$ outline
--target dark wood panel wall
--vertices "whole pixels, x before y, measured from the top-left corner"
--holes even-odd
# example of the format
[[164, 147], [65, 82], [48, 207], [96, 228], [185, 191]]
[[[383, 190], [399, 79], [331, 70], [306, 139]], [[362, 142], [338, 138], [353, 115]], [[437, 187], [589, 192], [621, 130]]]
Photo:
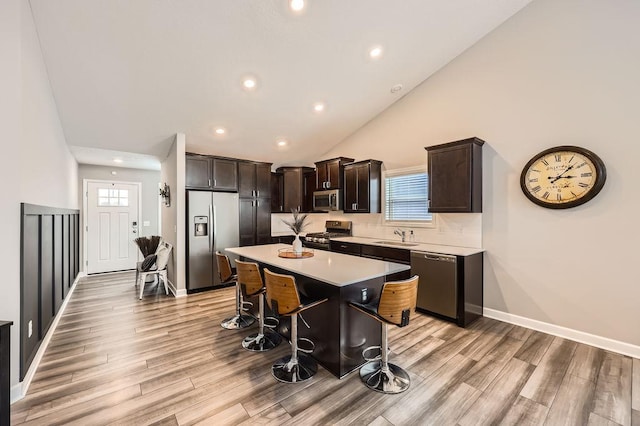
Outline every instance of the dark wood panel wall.
[[69, 291], [79, 270], [79, 229], [79, 210], [61, 209], [22, 203], [21, 208], [21, 296], [20, 353], [20, 380], [22, 381], [39, 347]]

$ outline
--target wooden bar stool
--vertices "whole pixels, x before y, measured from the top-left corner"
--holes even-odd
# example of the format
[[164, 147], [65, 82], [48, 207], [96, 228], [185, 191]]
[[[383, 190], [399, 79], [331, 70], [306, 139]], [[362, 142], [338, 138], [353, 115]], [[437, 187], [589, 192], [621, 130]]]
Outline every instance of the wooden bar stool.
[[[310, 301], [302, 301], [293, 276], [274, 273], [265, 268], [264, 272], [266, 288], [266, 296], [269, 307], [278, 315], [291, 317], [291, 354], [280, 359], [272, 366], [272, 374], [277, 380], [287, 383], [295, 383], [304, 381], [313, 377], [317, 371], [317, 364], [315, 360], [306, 354], [299, 354], [297, 327], [298, 314], [310, 308], [318, 305], [328, 300], [327, 298]], [[312, 350], [307, 351], [299, 350], [303, 352], [312, 352]]]
[[226, 329], [242, 329], [250, 326], [255, 322], [255, 318], [253, 316], [241, 314], [244, 309], [244, 305], [237, 280], [237, 276], [233, 272], [228, 256], [225, 255], [217, 251], [216, 256], [218, 268], [218, 272], [221, 283], [226, 284], [231, 283], [235, 283], [236, 295], [236, 315], [226, 319], [221, 323], [221, 326]]
[[[410, 379], [408, 373], [403, 369], [396, 365], [388, 362], [389, 350], [388, 346], [387, 325], [391, 324], [401, 327], [408, 326], [411, 314], [415, 312], [418, 280], [418, 275], [406, 280], [384, 283], [379, 300], [368, 304], [362, 304], [350, 301], [351, 306], [382, 323], [381, 346], [374, 346], [367, 348], [363, 351], [363, 357], [369, 362], [360, 369], [360, 377], [366, 386], [376, 391], [391, 394], [401, 393], [410, 387]], [[380, 355], [373, 358], [367, 358], [366, 353], [371, 350], [380, 348]]]
[[[245, 349], [252, 351], [261, 352], [270, 350], [276, 347], [282, 340], [280, 336], [276, 333], [271, 331], [265, 332], [264, 300], [266, 292], [266, 288], [263, 283], [258, 264], [257, 263], [247, 262], [236, 260], [237, 279], [243, 297], [259, 296], [259, 332], [248, 336], [243, 340], [242, 345]], [[275, 320], [275, 318], [269, 318]]]

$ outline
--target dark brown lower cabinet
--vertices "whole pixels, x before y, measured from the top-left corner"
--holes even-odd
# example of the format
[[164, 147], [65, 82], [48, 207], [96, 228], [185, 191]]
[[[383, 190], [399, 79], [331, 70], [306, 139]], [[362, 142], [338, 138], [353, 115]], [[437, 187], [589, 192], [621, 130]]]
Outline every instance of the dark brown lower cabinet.
[[239, 242], [240, 246], [245, 246], [263, 244], [269, 244], [271, 241], [271, 200], [267, 198], [240, 198], [239, 203]]

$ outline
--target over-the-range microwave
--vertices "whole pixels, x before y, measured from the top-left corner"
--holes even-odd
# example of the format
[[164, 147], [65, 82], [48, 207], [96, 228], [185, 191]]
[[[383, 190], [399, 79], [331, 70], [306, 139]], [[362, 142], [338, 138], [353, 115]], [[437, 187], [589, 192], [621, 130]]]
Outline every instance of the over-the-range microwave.
[[315, 191], [313, 194], [313, 211], [333, 211], [342, 210], [342, 192], [338, 189], [332, 190]]

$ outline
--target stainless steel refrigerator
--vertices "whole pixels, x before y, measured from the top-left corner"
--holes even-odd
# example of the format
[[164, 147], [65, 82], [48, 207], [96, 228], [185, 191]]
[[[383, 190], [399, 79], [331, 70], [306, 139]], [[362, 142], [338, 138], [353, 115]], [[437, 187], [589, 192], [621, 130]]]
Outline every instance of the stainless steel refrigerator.
[[[238, 194], [232, 193], [193, 191], [187, 191], [186, 197], [187, 209], [187, 251], [188, 255], [187, 268], [187, 291], [191, 292], [219, 286], [220, 282], [215, 253], [229, 247], [237, 247], [239, 243], [239, 213]], [[229, 257], [233, 262], [233, 256]]]

